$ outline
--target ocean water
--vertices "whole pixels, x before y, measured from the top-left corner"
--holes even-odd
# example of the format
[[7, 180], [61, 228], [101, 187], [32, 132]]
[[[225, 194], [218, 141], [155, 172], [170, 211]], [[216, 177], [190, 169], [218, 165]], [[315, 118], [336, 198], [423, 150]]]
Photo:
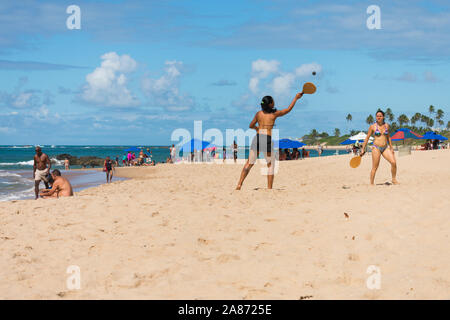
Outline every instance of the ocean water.
[[[32, 180], [33, 160], [35, 153], [35, 146], [6, 146], [4, 145], [0, 147], [0, 201], [4, 201], [30, 198], [34, 198], [34, 181]], [[125, 150], [131, 146], [41, 146], [43, 152], [47, 154], [52, 161], [52, 168], [64, 169], [63, 161], [56, 160], [56, 156], [64, 153], [79, 157], [84, 156], [95, 156], [101, 158], [105, 158], [109, 155], [113, 160], [117, 156], [121, 160]], [[76, 175], [62, 170], [62, 175], [66, 176], [70, 174], [69, 179], [75, 191], [105, 183], [105, 173], [89, 170], [84, 170], [78, 171]], [[169, 151], [168, 147], [158, 146], [137, 146], [144, 147], [144, 152], [149, 148], [151, 152], [152, 158], [155, 162], [164, 162], [169, 155]], [[70, 166], [74, 169], [80, 168], [80, 166]], [[121, 179], [115, 177], [113, 181]], [[45, 185], [41, 182], [41, 189]]]
[[[33, 160], [35, 153], [35, 146], [0, 146], [0, 201], [4, 201], [30, 198], [34, 198], [34, 181], [32, 180]], [[126, 149], [131, 146], [41, 146], [43, 152], [47, 154], [52, 161], [52, 168], [64, 169], [63, 161], [56, 160], [56, 156], [64, 153], [79, 157], [84, 156], [94, 156], [105, 159], [108, 155], [112, 159], [119, 157], [119, 164]], [[85, 170], [77, 171], [77, 175], [71, 171], [62, 170], [63, 177], [67, 175], [75, 191], [105, 183], [105, 173], [91, 170]], [[137, 146], [144, 148], [145, 153], [148, 147], [151, 152], [152, 158], [156, 163], [165, 162], [169, 154], [169, 147], [165, 146]], [[347, 154], [346, 150], [331, 150], [325, 149], [321, 156], [327, 156], [339, 154]], [[238, 158], [247, 158], [249, 153], [249, 148], [240, 147], [238, 153]], [[310, 150], [310, 157], [318, 157], [317, 150]], [[227, 158], [232, 158], [233, 154], [229, 146], [227, 149]], [[220, 148], [217, 152], [222, 159], [222, 149]], [[80, 168], [80, 166], [71, 166], [72, 169]], [[113, 180], [120, 180], [116, 176]], [[41, 183], [41, 189], [45, 184]]]

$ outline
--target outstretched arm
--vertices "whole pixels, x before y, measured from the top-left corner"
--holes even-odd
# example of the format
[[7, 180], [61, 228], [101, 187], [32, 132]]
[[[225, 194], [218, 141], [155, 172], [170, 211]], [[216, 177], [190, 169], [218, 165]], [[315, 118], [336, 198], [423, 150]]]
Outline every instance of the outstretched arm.
[[273, 114], [277, 117], [280, 117], [285, 115], [291, 111], [295, 105], [295, 104], [303, 95], [303, 93], [297, 93], [296, 95], [289, 106], [290, 107], [280, 110], [277, 111]]

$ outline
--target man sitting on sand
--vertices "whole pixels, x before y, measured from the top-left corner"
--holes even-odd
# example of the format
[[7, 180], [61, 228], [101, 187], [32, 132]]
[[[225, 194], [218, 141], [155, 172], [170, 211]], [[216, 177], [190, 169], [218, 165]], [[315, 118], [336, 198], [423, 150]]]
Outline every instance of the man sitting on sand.
[[70, 183], [66, 178], [62, 177], [60, 172], [58, 169], [54, 169], [56, 170], [53, 170], [51, 175], [54, 181], [51, 189], [45, 189], [40, 192], [40, 196], [45, 199], [50, 198], [56, 198], [68, 196], [73, 196], [73, 192], [72, 187]]

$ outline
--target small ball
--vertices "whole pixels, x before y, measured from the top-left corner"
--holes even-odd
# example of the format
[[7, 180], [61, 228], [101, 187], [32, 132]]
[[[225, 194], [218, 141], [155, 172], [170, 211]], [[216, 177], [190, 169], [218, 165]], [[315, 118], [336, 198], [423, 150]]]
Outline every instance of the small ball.
[[314, 72], [313, 70], [312, 75], [315, 76], [316, 74], [315, 70]]

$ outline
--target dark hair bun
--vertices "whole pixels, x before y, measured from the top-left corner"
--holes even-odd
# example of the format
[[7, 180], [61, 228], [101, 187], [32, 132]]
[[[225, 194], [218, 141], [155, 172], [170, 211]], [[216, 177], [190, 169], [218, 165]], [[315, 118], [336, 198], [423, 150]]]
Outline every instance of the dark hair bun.
[[276, 112], [276, 109], [271, 107], [270, 105], [274, 102], [272, 97], [270, 96], [264, 96], [261, 102], [261, 107], [263, 112], [266, 113], [272, 113]]

